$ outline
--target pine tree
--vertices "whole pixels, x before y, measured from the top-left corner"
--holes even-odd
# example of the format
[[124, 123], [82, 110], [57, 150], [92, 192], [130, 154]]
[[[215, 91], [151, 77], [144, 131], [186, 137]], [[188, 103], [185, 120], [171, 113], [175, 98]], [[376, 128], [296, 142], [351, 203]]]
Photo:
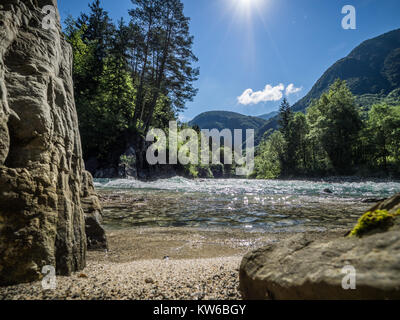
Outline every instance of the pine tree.
[[158, 100], [164, 96], [169, 98], [171, 107], [177, 112], [184, 109], [185, 102], [192, 99], [197, 92], [192, 83], [197, 79], [198, 71], [192, 64], [198, 60], [192, 51], [193, 39], [189, 32], [189, 19], [183, 15], [183, 3], [179, 0], [132, 0], [135, 6], [130, 12], [132, 19], [132, 25], [144, 31], [144, 42], [143, 57], [141, 61], [141, 70], [136, 102], [136, 109], [133, 121], [138, 121], [144, 133], [148, 131], [152, 123]]
[[292, 138], [292, 130], [291, 125], [293, 118], [293, 112], [289, 103], [285, 97], [280, 105], [279, 114], [279, 119], [280, 131], [285, 142], [284, 147], [284, 153], [282, 157], [282, 168], [281, 173], [285, 176], [291, 174], [295, 170], [296, 158], [295, 159], [296, 153], [296, 147]]
[[290, 105], [287, 99], [285, 98], [284, 98], [280, 106], [279, 111], [279, 120], [280, 130], [284, 137], [288, 140], [290, 132], [289, 127], [290, 123], [293, 118], [293, 113]]

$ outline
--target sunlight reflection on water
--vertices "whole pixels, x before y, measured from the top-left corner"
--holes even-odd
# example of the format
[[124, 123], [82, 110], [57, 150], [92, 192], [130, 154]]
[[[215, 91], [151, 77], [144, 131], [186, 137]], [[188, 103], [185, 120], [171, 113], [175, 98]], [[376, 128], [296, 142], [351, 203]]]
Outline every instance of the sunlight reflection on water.
[[[325, 230], [329, 228], [347, 228], [353, 225], [357, 219], [370, 205], [360, 203], [363, 198], [384, 198], [400, 191], [400, 182], [352, 182], [340, 183], [297, 181], [238, 180], [234, 179], [210, 180], [193, 180], [177, 177], [149, 182], [130, 180], [95, 180], [95, 184], [106, 202], [104, 219], [107, 226], [121, 228], [141, 226], [187, 226], [201, 228], [215, 228], [224, 227], [273, 232], [300, 232], [308, 230]], [[334, 193], [330, 194], [323, 192], [328, 188]]]

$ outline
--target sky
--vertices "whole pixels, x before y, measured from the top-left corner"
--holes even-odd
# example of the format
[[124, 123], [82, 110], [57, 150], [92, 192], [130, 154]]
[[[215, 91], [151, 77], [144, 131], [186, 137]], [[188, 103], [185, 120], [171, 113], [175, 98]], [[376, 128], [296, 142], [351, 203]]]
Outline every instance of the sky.
[[[181, 121], [189, 121], [202, 112], [217, 110], [231, 111], [255, 116], [278, 110], [282, 97], [287, 97], [290, 103], [294, 103], [304, 96], [328, 68], [338, 60], [346, 56], [361, 42], [392, 30], [400, 28], [400, 0], [183, 0], [185, 7], [185, 15], [191, 18], [190, 29], [194, 37], [193, 51], [199, 59], [200, 76], [195, 85], [199, 92], [192, 102], [187, 102], [187, 110], [180, 115]], [[102, 5], [114, 21], [122, 17], [129, 20], [128, 9], [132, 8], [131, 0], [101, 0]], [[82, 12], [87, 12], [90, 0], [59, 0], [58, 4], [62, 20], [69, 15], [76, 17]], [[343, 14], [342, 10], [345, 5], [352, 5], [356, 11], [356, 29], [343, 29], [342, 20], [348, 13]]]

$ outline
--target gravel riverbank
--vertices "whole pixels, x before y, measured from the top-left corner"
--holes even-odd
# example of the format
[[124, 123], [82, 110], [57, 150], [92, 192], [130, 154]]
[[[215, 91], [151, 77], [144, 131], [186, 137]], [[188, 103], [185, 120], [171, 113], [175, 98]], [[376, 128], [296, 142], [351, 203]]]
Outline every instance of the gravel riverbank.
[[[141, 300], [186, 299], [184, 300], [213, 299], [217, 300], [242, 299], [238, 290], [239, 280], [239, 268], [243, 255], [247, 252], [271, 242], [276, 242], [288, 237], [288, 234], [246, 233], [234, 230], [206, 231], [181, 228], [141, 228], [136, 229], [108, 231], [109, 252], [88, 252], [87, 266], [82, 272], [76, 273], [69, 277], [57, 277], [57, 290], [43, 290], [40, 282], [0, 288], [0, 299], [13, 300], [71, 300]], [[343, 229], [335, 232], [325, 233], [314, 233], [316, 238], [335, 237], [343, 235]]]

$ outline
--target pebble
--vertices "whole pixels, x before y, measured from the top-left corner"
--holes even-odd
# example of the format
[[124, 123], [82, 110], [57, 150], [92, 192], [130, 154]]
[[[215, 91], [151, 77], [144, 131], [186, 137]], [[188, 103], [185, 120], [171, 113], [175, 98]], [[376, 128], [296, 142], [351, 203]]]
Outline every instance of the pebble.
[[[43, 290], [40, 282], [7, 287], [0, 287], [0, 300], [142, 300], [157, 300], [162, 299], [185, 300], [201, 300], [205, 299], [228, 300], [239, 300], [241, 296], [238, 290], [239, 280], [237, 269], [241, 261], [240, 255], [233, 257], [228, 257], [201, 259], [173, 260], [167, 264], [162, 260], [146, 260], [123, 263], [108, 263], [89, 260], [83, 273], [78, 273], [71, 277], [57, 277], [57, 290]], [[153, 279], [157, 279], [157, 285]]]

